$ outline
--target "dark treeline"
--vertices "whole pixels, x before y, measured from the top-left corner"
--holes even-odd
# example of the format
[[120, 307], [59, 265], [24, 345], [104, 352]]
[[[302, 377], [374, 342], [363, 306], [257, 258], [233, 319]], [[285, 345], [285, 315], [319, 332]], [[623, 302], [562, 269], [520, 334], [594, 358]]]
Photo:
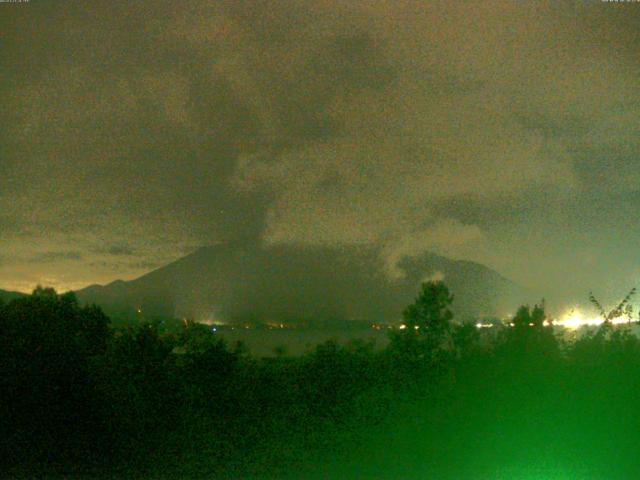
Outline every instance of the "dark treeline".
[[97, 306], [80, 306], [75, 296], [39, 288], [31, 295], [0, 306], [0, 470], [9, 478], [341, 478], [414, 479], [581, 478], [589, 479], [640, 478], [640, 416], [636, 413], [640, 398], [640, 342], [627, 326], [612, 326], [609, 322], [568, 342], [553, 331], [541, 306], [519, 308], [511, 327], [479, 329], [473, 324], [456, 324], [449, 309], [452, 299], [443, 283], [425, 283], [416, 301], [403, 312], [405, 329], [393, 331], [389, 345], [383, 350], [362, 342], [320, 344], [313, 352], [300, 356], [253, 357], [240, 345], [228, 346], [205, 325], [186, 322], [179, 331], [163, 331], [159, 324], [115, 327]]

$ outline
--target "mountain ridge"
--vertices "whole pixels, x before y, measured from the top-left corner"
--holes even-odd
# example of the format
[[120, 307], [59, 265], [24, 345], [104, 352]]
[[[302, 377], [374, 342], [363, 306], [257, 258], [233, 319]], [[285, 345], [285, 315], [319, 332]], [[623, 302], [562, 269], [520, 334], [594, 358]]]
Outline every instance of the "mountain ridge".
[[485, 265], [465, 260], [454, 260], [429, 252], [416, 257], [405, 257], [397, 264], [402, 274], [398, 279], [390, 276], [380, 248], [365, 246], [305, 246], [284, 244], [255, 246], [219, 244], [202, 247], [183, 257], [130, 281], [117, 280], [104, 286], [93, 285], [75, 292], [82, 302], [99, 304], [110, 314], [134, 314], [139, 311], [150, 316], [188, 317], [206, 321], [237, 321], [249, 319], [286, 320], [317, 318], [369, 319], [373, 321], [394, 321], [400, 318], [402, 310], [418, 295], [420, 283], [430, 276], [442, 276], [454, 295], [454, 312], [459, 316], [500, 315], [505, 308], [513, 308], [525, 298], [525, 290]]
[[0, 301], [7, 303], [15, 299], [23, 297], [27, 295], [27, 294], [20, 292], [0, 289]]

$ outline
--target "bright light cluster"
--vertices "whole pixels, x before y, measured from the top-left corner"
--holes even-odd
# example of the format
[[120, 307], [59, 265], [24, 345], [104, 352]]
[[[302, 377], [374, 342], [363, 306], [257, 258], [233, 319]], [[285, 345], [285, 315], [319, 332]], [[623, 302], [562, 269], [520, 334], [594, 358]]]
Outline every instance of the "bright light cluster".
[[[591, 316], [585, 314], [577, 308], [572, 308], [564, 314], [558, 319], [555, 319], [551, 324], [548, 319], [544, 321], [544, 326], [548, 326], [552, 325], [572, 330], [577, 329], [583, 326], [598, 326], [604, 323], [604, 319], [600, 316], [591, 315]], [[612, 319], [611, 323], [615, 325], [628, 324], [630, 319], [625, 315], [621, 315]], [[490, 328], [495, 325], [492, 323], [487, 323], [480, 322], [476, 323], [476, 328]], [[511, 327], [515, 326], [512, 322], [508, 322], [504, 324]], [[533, 324], [528, 325], [533, 326]]]
[[[561, 326], [570, 329], [576, 329], [582, 326], [588, 325], [591, 326], [598, 326], [605, 322], [601, 316], [588, 316], [584, 314], [578, 309], [572, 309], [563, 315], [560, 319], [555, 322], [555, 325]], [[611, 323], [615, 325], [629, 323], [628, 317], [622, 315], [612, 319]]]

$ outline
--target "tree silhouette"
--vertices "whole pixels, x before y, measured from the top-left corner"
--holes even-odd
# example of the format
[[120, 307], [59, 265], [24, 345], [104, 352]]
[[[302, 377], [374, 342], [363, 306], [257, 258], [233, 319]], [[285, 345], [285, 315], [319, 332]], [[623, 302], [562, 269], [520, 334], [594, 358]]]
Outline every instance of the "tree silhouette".
[[427, 358], [434, 361], [447, 347], [451, 339], [451, 322], [453, 315], [450, 309], [453, 299], [446, 285], [441, 281], [430, 281], [422, 284], [420, 293], [413, 303], [404, 309], [403, 314], [404, 323], [401, 330], [392, 334], [391, 340], [393, 348], [407, 357], [418, 358]]
[[430, 281], [422, 284], [421, 292], [415, 300], [413, 304], [409, 305], [403, 312], [404, 324], [409, 332], [417, 332], [419, 335], [431, 337], [435, 343], [440, 343], [451, 330], [451, 322], [453, 315], [449, 307], [452, 304], [453, 298], [445, 284], [440, 281]]
[[526, 359], [532, 355], [537, 356], [543, 355], [547, 360], [555, 359], [559, 353], [559, 345], [554, 333], [551, 320], [546, 317], [544, 299], [541, 304], [537, 304], [532, 308], [527, 305], [520, 306], [511, 322], [512, 326], [504, 331], [502, 348], [504, 348], [506, 353], [514, 358]]
[[633, 308], [630, 302], [631, 298], [636, 294], [636, 287], [633, 287], [619, 303], [619, 304], [608, 312], [607, 313], [601, 303], [597, 300], [592, 292], [589, 293], [589, 299], [592, 304], [598, 311], [603, 320], [605, 325], [610, 325], [614, 319], [625, 315], [631, 323]]
[[546, 317], [544, 306], [544, 302], [540, 305], [535, 305], [532, 310], [528, 305], [524, 305], [519, 308], [512, 321], [513, 324], [516, 331], [528, 331], [529, 329], [540, 330], [545, 326], [544, 324]]
[[480, 333], [474, 322], [465, 322], [464, 323], [455, 325], [452, 331], [452, 339], [457, 355], [461, 357], [472, 354], [477, 347], [480, 337]]
[[[109, 333], [109, 320], [97, 306], [80, 306], [74, 293], [59, 295], [53, 289], [39, 287], [34, 290], [32, 295], [13, 300], [0, 310], [0, 388], [3, 392], [1, 401], [7, 404], [11, 412], [7, 435], [21, 438], [26, 435], [34, 439], [32, 450], [46, 452], [51, 459], [70, 452], [65, 448], [65, 442], [80, 435], [88, 434], [94, 427], [91, 413], [95, 395], [89, 372], [92, 358], [104, 352]], [[74, 420], [79, 417], [84, 421], [78, 422]]]

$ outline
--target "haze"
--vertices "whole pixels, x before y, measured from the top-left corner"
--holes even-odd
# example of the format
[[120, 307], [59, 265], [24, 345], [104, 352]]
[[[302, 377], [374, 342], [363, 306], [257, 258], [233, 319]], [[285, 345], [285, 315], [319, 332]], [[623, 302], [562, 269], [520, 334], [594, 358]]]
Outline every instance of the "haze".
[[38, 283], [64, 290], [138, 276], [208, 244], [250, 242], [327, 245], [370, 244], [381, 246], [392, 261], [426, 251], [482, 263], [511, 279], [559, 301], [585, 300], [590, 288], [606, 299], [622, 295], [640, 279], [638, 207], [639, 203], [640, 79], [640, 10], [637, 5], [583, 0], [560, 2], [276, 1], [232, 1], [207, 2], [93, 2], [89, 5], [35, 1], [0, 5], [3, 45], [0, 56], [2, 108], [0, 118], [0, 288], [29, 291]]

